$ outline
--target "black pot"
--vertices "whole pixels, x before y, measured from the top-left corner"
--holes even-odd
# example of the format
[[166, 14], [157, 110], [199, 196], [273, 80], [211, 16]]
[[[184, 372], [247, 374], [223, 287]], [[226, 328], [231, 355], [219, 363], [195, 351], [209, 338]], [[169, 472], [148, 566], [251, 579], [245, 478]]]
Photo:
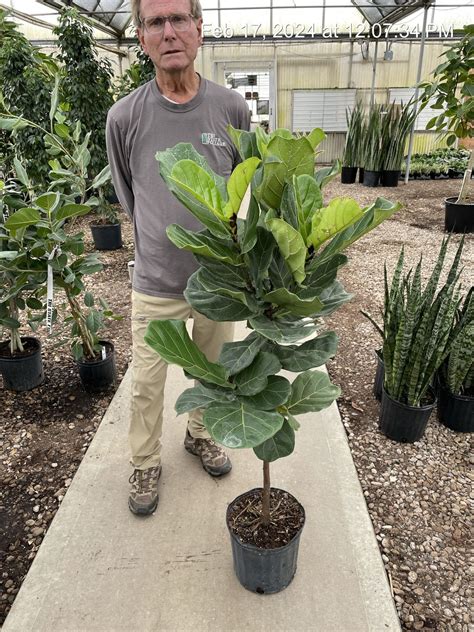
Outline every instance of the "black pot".
[[[226, 517], [231, 540], [234, 568], [236, 574], [242, 586], [251, 591], [261, 594], [269, 594], [281, 591], [291, 583], [296, 571], [299, 542], [304, 523], [298, 532], [289, 543], [282, 547], [271, 549], [266, 549], [247, 543], [243, 543], [233, 532], [229, 526], [229, 514], [234, 504], [257, 491], [261, 492], [261, 488], [251, 490], [235, 498], [228, 506]], [[304, 515], [304, 509], [296, 499], [292, 497], [299, 505]]]
[[363, 184], [364, 186], [371, 187], [377, 187], [379, 182], [381, 172], [379, 171], [374, 171], [365, 169], [364, 171]]
[[474, 397], [453, 394], [446, 388], [441, 385], [439, 386], [438, 413], [438, 417], [441, 423], [452, 430], [459, 432], [474, 432]]
[[77, 364], [79, 369], [79, 373], [83, 386], [87, 392], [99, 392], [105, 390], [115, 382], [116, 376], [115, 353], [113, 344], [107, 341], [100, 341], [100, 343], [106, 350], [106, 355], [105, 359], [100, 358], [96, 360], [90, 361], [83, 359], [77, 360]]
[[375, 353], [377, 360], [377, 365], [375, 377], [374, 382], [373, 393], [375, 398], [379, 401], [381, 400], [382, 392], [384, 377], [384, 363], [382, 355], [382, 350], [380, 349], [375, 351]]
[[114, 188], [115, 187], [111, 187], [111, 192], [109, 193], [105, 196], [107, 201], [112, 204], [116, 204], [119, 203], [119, 200]]
[[[3, 377], [4, 384], [7, 389], [19, 392], [30, 390], [42, 384], [44, 380], [44, 375], [41, 352], [41, 341], [32, 337], [22, 337], [21, 339], [26, 353], [12, 357], [5, 356], [0, 353], [0, 372]], [[0, 344], [0, 352], [9, 347], [9, 341]]]
[[382, 393], [381, 406], [379, 420], [379, 429], [387, 437], [396, 441], [413, 443], [423, 437], [431, 413], [436, 404], [436, 397], [433, 390], [430, 386], [429, 392], [433, 402], [427, 405], [416, 407], [404, 404], [394, 399], [382, 387]]
[[365, 171], [364, 167], [359, 167], [359, 183], [361, 184], [363, 183], [364, 175], [364, 171]]
[[382, 186], [387, 187], [397, 187], [401, 170], [383, 170], [381, 173], [381, 177], [380, 181]]
[[445, 231], [459, 233], [470, 233], [474, 232], [474, 203], [456, 203], [457, 197], [450, 197], [445, 200]]
[[355, 183], [357, 172], [357, 167], [353, 167], [343, 166], [341, 170], [341, 183], [344, 184], [350, 184]]
[[121, 248], [122, 246], [121, 223], [115, 224], [106, 224], [102, 225], [98, 224], [91, 224], [91, 230], [95, 246], [97, 250], [112, 250]]

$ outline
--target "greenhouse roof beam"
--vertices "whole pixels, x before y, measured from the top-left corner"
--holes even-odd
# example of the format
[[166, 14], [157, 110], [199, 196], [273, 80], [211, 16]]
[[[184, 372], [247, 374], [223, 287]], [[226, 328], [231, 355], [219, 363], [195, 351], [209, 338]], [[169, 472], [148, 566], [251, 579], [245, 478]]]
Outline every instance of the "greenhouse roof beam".
[[[104, 0], [98, 2], [89, 0], [61, 2], [57, 0], [38, 0], [43, 4], [53, 8], [59, 12], [69, 7], [75, 8], [83, 15], [90, 19], [93, 23], [94, 27], [116, 38], [120, 38], [126, 30], [131, 18], [129, 12], [129, 3], [125, 0]], [[97, 11], [98, 7], [106, 9], [103, 5], [108, 3], [110, 4], [110, 11], [105, 10]], [[116, 24], [113, 23], [116, 15], [123, 16]], [[116, 11], [123, 8], [123, 11]]]

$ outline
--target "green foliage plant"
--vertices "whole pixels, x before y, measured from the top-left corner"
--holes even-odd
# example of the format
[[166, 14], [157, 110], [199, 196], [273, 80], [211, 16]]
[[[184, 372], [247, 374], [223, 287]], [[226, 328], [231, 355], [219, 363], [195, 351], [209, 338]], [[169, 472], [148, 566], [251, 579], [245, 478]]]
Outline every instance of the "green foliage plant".
[[[394, 213], [399, 206], [381, 198], [363, 209], [351, 198], [336, 198], [324, 203], [323, 188], [339, 172], [339, 168], [329, 167], [315, 171], [315, 151], [326, 135], [320, 128], [296, 139], [289, 130], [279, 129], [268, 135], [260, 127], [253, 133], [230, 128], [229, 132], [243, 160], [234, 170], [227, 181], [215, 173], [191, 145], [180, 143], [173, 148], [157, 154], [161, 174], [171, 191], [204, 226], [198, 233], [174, 224], [167, 228], [168, 237], [179, 248], [192, 252], [201, 266], [188, 281], [184, 296], [193, 308], [215, 321], [246, 321], [249, 332], [245, 340], [224, 344], [218, 362], [210, 362], [188, 336], [184, 322], [177, 320], [151, 321], [144, 339], [166, 362], [178, 364], [199, 384], [184, 391], [176, 402], [176, 412], [183, 413], [199, 408], [204, 409], [204, 424], [213, 438], [228, 448], [252, 448], [263, 464], [262, 524], [268, 525], [270, 518], [270, 463], [292, 453], [299, 424], [296, 417], [301, 414], [323, 410], [339, 396], [340, 388], [330, 382], [326, 372], [314, 370], [336, 354], [337, 338], [334, 332], [321, 330], [322, 319], [352, 298], [337, 279], [337, 270], [348, 261], [342, 251]], [[246, 217], [238, 217], [242, 202], [249, 184], [251, 188], [251, 200]], [[293, 383], [278, 374], [281, 369], [296, 373]]]
[[378, 104], [374, 104], [369, 111], [365, 128], [365, 135], [363, 143], [364, 148], [363, 152], [364, 158], [364, 169], [371, 171], [381, 171], [383, 164], [383, 151], [386, 146], [387, 130], [383, 123], [383, 118], [384, 106]]
[[416, 116], [416, 111], [411, 102], [405, 105], [401, 104], [400, 106], [394, 103], [389, 105], [384, 116], [382, 127], [382, 136], [384, 140], [383, 155], [383, 169], [387, 171], [397, 171], [401, 170], [406, 142]]
[[[10, 354], [13, 355], [24, 351], [20, 333], [22, 323], [21, 312], [26, 314], [26, 322], [34, 331], [44, 316], [44, 304], [39, 298], [40, 292], [46, 278], [42, 267], [38, 266], [32, 255], [31, 251], [26, 245], [30, 238], [27, 231], [22, 231], [17, 235], [12, 235], [5, 225], [12, 213], [24, 206], [24, 202], [16, 182], [12, 180], [0, 181], [0, 328], [8, 333]], [[34, 313], [40, 310], [40, 314]]]
[[350, 112], [349, 107], [346, 111], [347, 130], [342, 165], [346, 167], [359, 167], [359, 148], [362, 142], [362, 132], [364, 117], [363, 107], [361, 102], [357, 102], [354, 108]]
[[[48, 122], [50, 95], [59, 70], [53, 59], [39, 52], [18, 29], [16, 24], [8, 19], [8, 13], [0, 8], [0, 84], [4, 98], [9, 110], [16, 115], [27, 115], [36, 125], [43, 126]], [[44, 187], [49, 172], [48, 157], [42, 132], [38, 127], [19, 127], [11, 130], [0, 130], [0, 151], [3, 176], [7, 177], [13, 169], [13, 157], [19, 157], [27, 170], [33, 182]]]
[[[51, 107], [51, 123], [53, 131], [49, 132], [41, 127], [47, 143], [56, 157], [50, 161], [49, 188], [43, 193], [37, 191], [19, 160], [15, 159], [15, 165], [18, 181], [21, 185], [23, 204], [4, 221], [5, 241], [21, 243], [22, 250], [18, 254], [26, 257], [27, 261], [33, 262], [35, 272], [42, 275], [43, 286], [40, 295], [46, 296], [45, 282], [50, 268], [54, 286], [64, 292], [69, 313], [66, 322], [71, 324], [70, 342], [76, 359], [83, 357], [87, 360], [96, 359], [100, 351], [98, 337], [104, 318], [117, 318], [103, 302], [95, 308], [90, 296], [84, 302], [79, 299], [85, 291], [84, 276], [103, 270], [103, 266], [96, 254], [84, 254], [85, 248], [82, 232], [73, 233], [65, 231], [67, 222], [90, 212], [92, 207], [91, 197], [88, 204], [74, 202], [78, 197], [81, 202], [90, 190], [100, 189], [110, 176], [107, 166], [88, 187], [85, 179], [89, 156], [87, 147], [88, 135], [81, 143], [77, 134], [70, 135], [65, 123], [57, 123], [56, 99], [53, 95]], [[33, 122], [7, 112], [0, 116], [0, 129], [35, 126]], [[61, 168], [65, 164], [70, 164], [70, 169]]]
[[136, 61], [132, 63], [119, 79], [115, 87], [115, 96], [116, 100], [122, 98], [140, 86], [155, 78], [155, 66], [147, 54], [143, 51], [141, 47], [137, 45], [134, 49], [136, 57]]
[[70, 120], [82, 122], [81, 142], [89, 134], [89, 149], [91, 154], [90, 167], [93, 176], [97, 175], [107, 164], [105, 141], [105, 126], [107, 113], [113, 103], [112, 69], [109, 60], [99, 57], [95, 46], [92, 29], [80, 15], [76, 9], [69, 8], [62, 11], [58, 24], [52, 32], [58, 37], [59, 52], [57, 57], [62, 66], [61, 99], [70, 105]]
[[[422, 92], [420, 96], [421, 110], [429, 104], [434, 110], [440, 110], [440, 114], [432, 118], [427, 124], [427, 129], [432, 129], [445, 136], [448, 146], [452, 146], [457, 139], [474, 138], [474, 131], [474, 23], [464, 26], [464, 36], [458, 41], [453, 42], [442, 55], [446, 59], [433, 70], [433, 80], [421, 83]], [[472, 200], [472, 196], [469, 192], [469, 186], [474, 165], [474, 152], [471, 153], [458, 200], [459, 204]]]
[[381, 328], [370, 315], [364, 312], [383, 338], [383, 358], [385, 371], [384, 388], [393, 399], [411, 406], [420, 406], [435, 375], [449, 353], [452, 342], [451, 332], [456, 312], [459, 305], [459, 264], [464, 242], [461, 240], [445, 282], [437, 292], [437, 289], [445, 258], [449, 239], [445, 239], [442, 243], [435, 265], [425, 286], [421, 286], [422, 256], [419, 260], [414, 272], [411, 268], [407, 273], [403, 274], [404, 260], [404, 249], [401, 250], [390, 286], [389, 284], [386, 264], [384, 268], [384, 293], [383, 324]]
[[441, 382], [453, 395], [457, 395], [474, 397], [474, 289], [472, 286], [464, 299], [462, 305], [457, 311], [456, 318], [450, 336], [450, 351], [439, 373]]

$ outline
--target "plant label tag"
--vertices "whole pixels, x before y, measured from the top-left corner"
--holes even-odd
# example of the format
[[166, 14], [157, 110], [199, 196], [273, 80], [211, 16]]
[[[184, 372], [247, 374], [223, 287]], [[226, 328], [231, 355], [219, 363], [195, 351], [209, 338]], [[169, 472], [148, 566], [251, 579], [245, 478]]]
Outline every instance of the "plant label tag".
[[102, 346], [101, 350], [101, 354], [102, 360], [105, 360], [106, 358], [106, 350], [105, 346]]
[[47, 294], [46, 317], [46, 324], [49, 334], [53, 333], [52, 332], [53, 304], [54, 281], [53, 276], [53, 271], [52, 267], [51, 262], [57, 254], [61, 254], [61, 250], [59, 246], [55, 246], [51, 252], [48, 258], [47, 286]]

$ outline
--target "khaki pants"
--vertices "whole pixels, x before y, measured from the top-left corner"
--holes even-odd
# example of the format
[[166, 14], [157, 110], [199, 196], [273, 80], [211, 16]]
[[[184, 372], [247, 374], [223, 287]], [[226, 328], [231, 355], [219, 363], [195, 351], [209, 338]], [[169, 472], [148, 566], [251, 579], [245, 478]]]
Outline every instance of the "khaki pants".
[[[232, 322], [217, 323], [197, 312], [183, 299], [173, 299], [151, 296], [132, 291], [132, 380], [131, 419], [129, 433], [129, 441], [131, 449], [131, 462], [135, 469], [144, 469], [161, 464], [161, 439], [162, 433], [164, 390], [167, 371], [167, 365], [156, 352], [144, 342], [146, 328], [150, 320], [180, 319], [185, 320], [193, 317], [192, 339], [210, 361], [217, 361], [223, 343], [232, 341], [234, 325]], [[189, 414], [188, 428], [192, 436], [198, 438], [208, 438], [209, 434], [202, 423], [202, 411], [196, 410]]]

